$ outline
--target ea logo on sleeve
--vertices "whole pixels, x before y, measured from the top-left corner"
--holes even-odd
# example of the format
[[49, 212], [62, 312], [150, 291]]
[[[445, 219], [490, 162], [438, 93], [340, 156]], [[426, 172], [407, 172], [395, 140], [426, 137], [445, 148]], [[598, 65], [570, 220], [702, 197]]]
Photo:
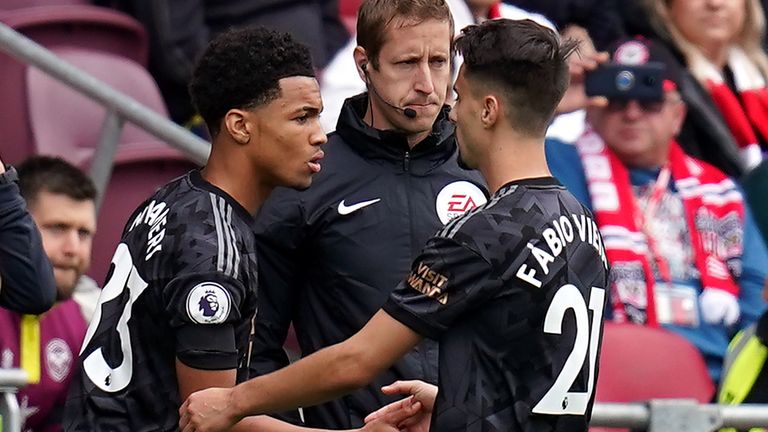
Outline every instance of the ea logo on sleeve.
[[187, 312], [190, 319], [194, 322], [200, 324], [217, 324], [225, 322], [229, 315], [231, 304], [231, 299], [229, 294], [221, 285], [211, 282], [204, 282], [194, 287], [187, 296]]
[[436, 200], [436, 211], [440, 221], [444, 224], [472, 209], [483, 204], [487, 201], [485, 194], [473, 183], [466, 181], [455, 181], [445, 186], [438, 194]]

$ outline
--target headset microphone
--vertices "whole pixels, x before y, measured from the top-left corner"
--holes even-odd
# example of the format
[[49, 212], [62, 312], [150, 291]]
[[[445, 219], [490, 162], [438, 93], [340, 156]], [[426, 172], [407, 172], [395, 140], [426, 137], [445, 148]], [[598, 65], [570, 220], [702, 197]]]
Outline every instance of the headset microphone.
[[367, 69], [367, 62], [360, 65], [366, 77], [366, 86], [383, 102], [387, 105], [403, 113], [404, 116], [410, 119], [415, 119], [418, 114], [414, 109], [408, 107], [404, 108], [395, 105], [389, 102], [385, 99], [376, 91], [375, 87], [369, 77]]

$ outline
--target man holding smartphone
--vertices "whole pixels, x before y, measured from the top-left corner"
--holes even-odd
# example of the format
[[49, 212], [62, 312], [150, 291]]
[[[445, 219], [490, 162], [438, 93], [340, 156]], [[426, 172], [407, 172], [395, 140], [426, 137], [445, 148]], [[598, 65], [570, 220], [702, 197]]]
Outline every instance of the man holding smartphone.
[[547, 152], [552, 171], [573, 194], [594, 211], [612, 267], [608, 313], [614, 320], [667, 328], [683, 336], [698, 347], [707, 362], [713, 379], [718, 379], [729, 338], [735, 327], [741, 328], [755, 321], [766, 306], [761, 296], [768, 254], [737, 185], [716, 167], [686, 155], [675, 140], [686, 114], [686, 107], [678, 88], [684, 82], [669, 53], [661, 46], [645, 39], [629, 39], [615, 44], [611, 60], [588, 79], [588, 94], [606, 96], [609, 102], [606, 107], [588, 107], [586, 132], [573, 146], [548, 141]]

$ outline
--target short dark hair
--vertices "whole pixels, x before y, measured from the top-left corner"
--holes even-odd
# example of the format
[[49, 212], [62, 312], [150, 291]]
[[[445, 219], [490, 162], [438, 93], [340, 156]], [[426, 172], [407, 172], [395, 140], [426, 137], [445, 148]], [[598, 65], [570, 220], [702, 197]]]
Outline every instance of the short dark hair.
[[567, 58], [576, 48], [577, 42], [570, 40], [563, 42], [555, 32], [530, 20], [519, 20], [497, 19], [464, 28], [455, 45], [464, 58], [464, 75], [470, 81], [470, 86], [487, 85], [501, 91], [506, 103], [510, 123], [521, 132], [532, 135], [543, 135], [554, 114], [556, 108], [570, 83]]
[[374, 68], [379, 66], [378, 57], [384, 42], [386, 29], [397, 18], [403, 19], [408, 23], [419, 23], [429, 19], [449, 22], [451, 43], [451, 49], [453, 49], [454, 24], [452, 15], [448, 6], [446, 0], [363, 0], [358, 11], [358, 15], [356, 27], [357, 35], [357, 44], [365, 49], [368, 58]]
[[95, 201], [97, 193], [95, 186], [91, 179], [80, 169], [59, 157], [55, 157], [38, 155], [30, 157], [17, 166], [21, 194], [30, 206], [34, 203], [41, 191], [64, 195], [76, 201], [84, 201], [88, 200]]
[[221, 120], [230, 109], [252, 109], [272, 101], [280, 96], [279, 79], [295, 76], [315, 77], [310, 51], [307, 47], [293, 39], [290, 34], [270, 30], [263, 27], [251, 27], [224, 32], [216, 37], [208, 46], [197, 63], [189, 87], [190, 95], [195, 106], [206, 123], [212, 138], [218, 134]]

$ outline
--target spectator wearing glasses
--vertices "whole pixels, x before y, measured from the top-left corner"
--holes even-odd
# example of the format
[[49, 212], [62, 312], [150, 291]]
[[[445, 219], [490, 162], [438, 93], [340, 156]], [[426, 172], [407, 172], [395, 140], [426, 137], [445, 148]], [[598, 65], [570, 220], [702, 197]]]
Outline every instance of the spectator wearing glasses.
[[578, 198], [595, 213], [597, 225], [605, 241], [606, 254], [612, 266], [609, 286], [610, 304], [606, 311], [614, 320], [667, 328], [685, 337], [701, 351], [715, 380], [719, 377], [728, 342], [734, 332], [754, 322], [766, 307], [761, 295], [768, 255], [741, 191], [721, 170], [684, 153], [676, 139], [686, 115], [686, 108], [679, 91], [679, 70], [672, 66], [669, 53], [660, 45], [644, 39], [628, 39], [617, 43], [611, 51], [613, 62], [637, 65], [657, 61], [664, 65], [662, 97], [655, 100], [610, 99], [606, 107], [588, 107], [586, 133], [572, 146], [553, 141], [548, 142], [547, 154], [553, 174]]

